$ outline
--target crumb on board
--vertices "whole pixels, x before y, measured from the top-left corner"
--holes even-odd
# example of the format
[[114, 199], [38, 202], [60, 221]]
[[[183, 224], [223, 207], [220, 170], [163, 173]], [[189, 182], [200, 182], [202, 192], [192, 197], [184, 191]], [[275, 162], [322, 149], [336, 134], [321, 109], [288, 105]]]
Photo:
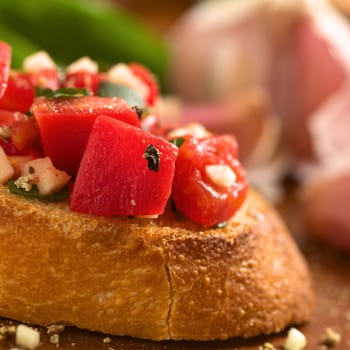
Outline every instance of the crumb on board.
[[103, 343], [106, 344], [108, 344], [112, 342], [112, 339], [110, 337], [106, 337], [103, 339]]
[[5, 325], [0, 327], [0, 336], [4, 337], [2, 339], [6, 338], [9, 335], [14, 335], [16, 332], [16, 326], [14, 325]]
[[332, 328], [329, 327], [325, 329], [325, 332], [322, 339], [320, 343], [320, 345], [323, 345], [328, 348], [336, 347], [340, 342], [341, 340], [341, 334], [332, 329]]
[[54, 345], [58, 345], [60, 341], [60, 335], [58, 334], [52, 334], [49, 339], [50, 343]]
[[306, 336], [305, 338], [304, 334], [297, 329], [293, 327], [289, 329], [286, 341], [285, 340], [284, 349], [287, 350], [300, 350], [304, 349], [307, 343]]
[[40, 343], [40, 332], [30, 327], [23, 324], [17, 325], [15, 338], [16, 340], [16, 345], [17, 345], [26, 349], [28, 349], [32, 350], [38, 347]]
[[277, 350], [275, 346], [271, 343], [267, 342], [265, 343], [261, 346], [260, 346], [258, 350]]
[[10, 338], [14, 339], [16, 347], [12, 347], [11, 350], [21, 349], [21, 350], [25, 349], [32, 350], [37, 348], [40, 344], [40, 332], [33, 328], [23, 324], [16, 325], [10, 324], [8, 325], [0, 325], [0, 340], [6, 340]]
[[59, 324], [54, 324], [47, 327], [47, 334], [50, 335], [59, 334], [63, 332], [65, 328], [65, 325]]

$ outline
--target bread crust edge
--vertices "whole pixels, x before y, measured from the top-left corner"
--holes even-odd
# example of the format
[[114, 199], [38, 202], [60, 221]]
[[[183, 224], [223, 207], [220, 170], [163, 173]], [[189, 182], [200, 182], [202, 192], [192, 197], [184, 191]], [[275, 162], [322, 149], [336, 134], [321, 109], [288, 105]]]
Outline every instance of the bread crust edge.
[[61, 323], [110, 334], [131, 336], [156, 340], [175, 339], [212, 340], [241, 336], [246, 337], [279, 332], [289, 325], [303, 323], [311, 318], [314, 302], [311, 278], [305, 260], [275, 209], [257, 193], [250, 191], [244, 205], [225, 228], [204, 228], [189, 221], [180, 214], [170, 210], [157, 220], [97, 217], [70, 212], [67, 203], [45, 203], [8, 194], [6, 186], [0, 186], [0, 315], [11, 319], [42, 325]]

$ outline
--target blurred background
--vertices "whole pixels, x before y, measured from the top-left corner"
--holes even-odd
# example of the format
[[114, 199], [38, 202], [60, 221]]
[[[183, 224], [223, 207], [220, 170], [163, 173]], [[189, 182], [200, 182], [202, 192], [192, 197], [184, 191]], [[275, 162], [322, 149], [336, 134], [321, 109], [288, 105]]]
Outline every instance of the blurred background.
[[55, 0], [51, 1], [39, 0], [28, 1], [22, 0], [0, 0], [0, 29], [2, 39], [11, 43], [13, 50], [12, 63], [14, 67], [21, 67], [23, 58], [29, 54], [41, 49], [47, 50], [57, 62], [65, 65], [82, 56], [87, 55], [103, 64], [108, 65], [123, 61], [138, 61], [147, 65], [159, 76], [159, 81], [164, 83], [168, 52], [164, 40], [164, 36], [180, 15], [190, 6], [193, 1], [183, 0], [166, 2], [158, 1], [146, 2], [142, 1], [84, 0]]

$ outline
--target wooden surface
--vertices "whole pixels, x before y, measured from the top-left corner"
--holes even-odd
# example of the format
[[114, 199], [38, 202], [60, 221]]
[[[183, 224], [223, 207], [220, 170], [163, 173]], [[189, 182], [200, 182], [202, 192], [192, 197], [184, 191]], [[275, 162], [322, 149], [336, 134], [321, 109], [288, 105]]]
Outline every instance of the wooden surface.
[[[320, 346], [326, 329], [330, 327], [341, 335], [341, 341], [334, 349], [350, 350], [350, 255], [318, 242], [311, 241], [304, 235], [298, 210], [299, 206], [294, 200], [289, 200], [281, 209], [281, 213], [285, 218], [309, 263], [313, 278], [317, 297], [317, 306], [313, 318], [310, 323], [298, 327], [306, 336], [308, 343], [307, 349], [313, 350], [328, 349]], [[244, 350], [257, 349], [266, 342], [270, 342], [277, 347], [283, 346], [286, 337], [286, 332], [277, 335], [260, 337], [251, 339], [233, 339], [226, 341], [200, 342], [176, 341], [168, 341], [158, 342], [148, 341], [126, 337], [119, 337], [111, 336], [111, 343], [104, 343], [105, 335], [76, 329], [68, 326], [60, 336], [59, 348], [63, 350], [73, 349], [110, 350], [116, 349], [135, 350], [139, 349], [150, 350], [192, 350], [196, 349], [227, 350]], [[56, 345], [51, 344], [44, 328], [40, 328], [42, 343], [39, 349], [54, 349]], [[9, 350], [14, 344], [14, 338], [10, 336], [4, 340], [0, 340], [0, 350]], [[0, 326], [14, 322], [0, 319]]]

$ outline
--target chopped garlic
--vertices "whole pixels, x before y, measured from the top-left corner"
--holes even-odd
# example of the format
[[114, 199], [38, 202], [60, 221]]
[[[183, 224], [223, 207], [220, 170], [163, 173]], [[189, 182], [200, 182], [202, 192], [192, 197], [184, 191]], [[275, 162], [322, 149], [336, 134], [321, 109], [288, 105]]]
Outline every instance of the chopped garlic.
[[48, 195], [57, 192], [65, 186], [69, 181], [71, 177], [64, 171], [59, 170], [54, 167], [49, 157], [45, 157], [43, 158], [37, 158], [28, 162], [23, 166], [22, 175], [32, 177], [32, 184], [37, 185], [38, 190], [41, 195]]
[[226, 187], [230, 187], [235, 183], [236, 179], [236, 175], [232, 169], [227, 165], [208, 165], [205, 167], [205, 171], [207, 175], [214, 184], [220, 186]]
[[288, 334], [284, 347], [285, 350], [300, 350], [304, 349], [307, 343], [306, 339], [303, 333], [302, 333], [298, 330], [295, 328], [291, 328], [288, 333]]
[[46, 69], [56, 69], [56, 65], [47, 52], [43, 51], [40, 51], [26, 57], [23, 62], [23, 69], [27, 72], [31, 73], [35, 73], [41, 70]]
[[0, 184], [4, 184], [5, 183], [14, 176], [14, 170], [10, 163], [10, 162], [5, 152], [1, 146], [0, 147]]
[[16, 345], [26, 348], [31, 350], [36, 348], [39, 345], [40, 341], [40, 333], [32, 328], [25, 325], [18, 325], [16, 331]]
[[147, 85], [143, 81], [133, 74], [131, 70], [127, 65], [122, 63], [118, 63], [111, 68], [107, 73], [108, 79], [114, 82], [131, 88], [135, 90], [144, 98], [148, 95], [149, 89]]
[[67, 67], [66, 72], [71, 74], [72, 73], [80, 72], [97, 73], [98, 71], [98, 64], [89, 57], [85, 56], [73, 62]]
[[211, 136], [211, 133], [202, 125], [198, 123], [189, 123], [189, 124], [183, 127], [172, 130], [167, 134], [168, 138], [176, 138], [185, 136], [189, 135], [199, 139]]

